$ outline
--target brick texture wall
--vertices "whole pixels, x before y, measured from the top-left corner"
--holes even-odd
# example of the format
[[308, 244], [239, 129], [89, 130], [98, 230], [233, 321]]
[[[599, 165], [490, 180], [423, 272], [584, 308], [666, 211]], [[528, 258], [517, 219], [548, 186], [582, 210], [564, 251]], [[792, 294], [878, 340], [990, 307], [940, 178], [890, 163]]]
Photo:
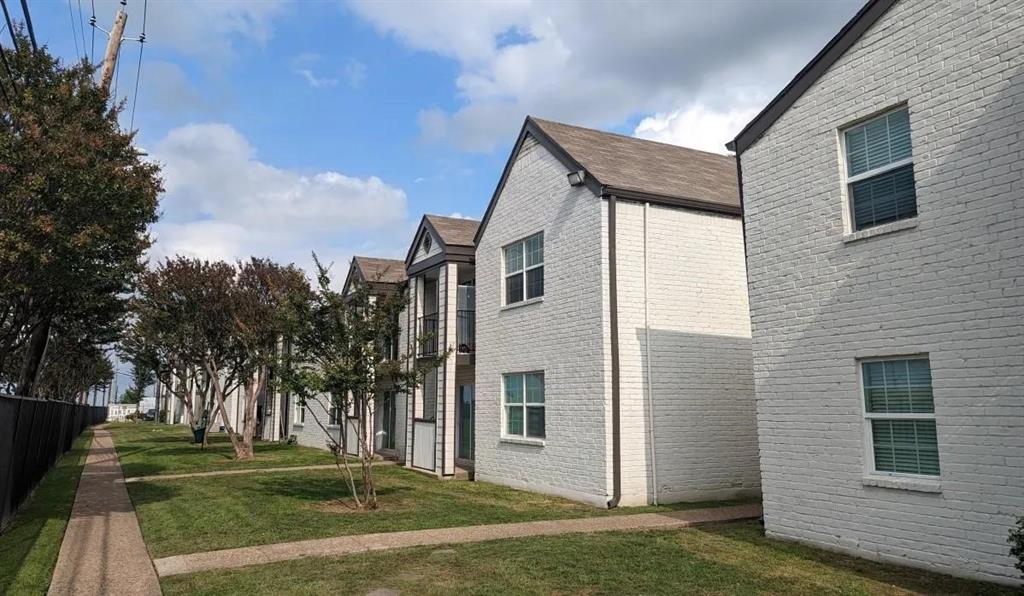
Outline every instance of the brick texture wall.
[[[1019, 1], [949, 2], [903, 0], [881, 19], [742, 158], [747, 224], [748, 268], [766, 526], [771, 535], [802, 540], [869, 557], [1006, 583], [1019, 582], [1005, 539], [1015, 515], [1024, 514], [1024, 156], [1021, 149], [1024, 138], [1024, 12]], [[866, 483], [865, 439], [857, 360], [862, 357], [927, 354], [931, 362], [941, 471], [936, 492], [923, 492], [907, 481], [886, 489]], [[839, 127], [903, 102], [909, 106], [919, 216], [913, 227], [854, 241], [845, 231], [838, 140]]]
[[[610, 459], [606, 454], [609, 433], [606, 421], [608, 374], [606, 367], [606, 295], [602, 290], [605, 247], [602, 229], [602, 203], [585, 187], [569, 187], [564, 167], [544, 149], [528, 139], [513, 168], [476, 252], [477, 294], [476, 415], [476, 478], [566, 496], [603, 506], [608, 498]], [[501, 386], [503, 373], [544, 370], [546, 399], [546, 439], [543, 445], [526, 445], [501, 440]], [[502, 246], [543, 230], [545, 237], [545, 294], [542, 302], [508, 309], [502, 309]]]
[[[653, 500], [654, 474], [656, 470], [658, 502], [705, 500], [757, 495], [760, 486], [749, 321], [741, 222], [739, 218], [691, 210], [647, 206], [646, 243], [643, 204], [619, 201], [616, 208], [623, 487], [623, 504], [645, 504]], [[647, 278], [644, 283], [645, 249]]]

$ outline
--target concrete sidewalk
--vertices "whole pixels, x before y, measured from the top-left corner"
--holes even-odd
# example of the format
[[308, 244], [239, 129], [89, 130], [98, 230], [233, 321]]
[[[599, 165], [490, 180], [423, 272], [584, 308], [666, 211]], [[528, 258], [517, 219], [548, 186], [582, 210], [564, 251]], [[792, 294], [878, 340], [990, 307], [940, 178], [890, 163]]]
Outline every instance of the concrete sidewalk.
[[134, 509], [123, 481], [123, 474], [109, 431], [96, 430], [81, 478], [48, 593], [52, 595], [157, 595], [161, 593], [157, 576], [144, 543]]
[[[123, 481], [127, 483], [182, 479], [189, 478], [240, 475], [260, 473], [271, 473], [297, 471], [337, 469], [337, 464], [322, 464], [316, 465], [263, 468], [252, 468], [236, 470], [228, 470], [205, 472], [141, 476], [129, 477]], [[382, 461], [374, 461], [373, 467], [395, 465], [395, 461], [386, 460]], [[358, 462], [353, 465], [353, 473], [358, 473]]]
[[162, 577], [196, 572], [240, 567], [310, 557], [338, 556], [364, 552], [428, 545], [456, 544], [510, 538], [607, 531], [681, 528], [703, 523], [720, 522], [759, 517], [761, 513], [761, 506], [757, 504], [664, 513], [635, 514], [577, 519], [486, 525], [358, 535], [247, 547], [174, 556], [153, 560], [157, 573]]

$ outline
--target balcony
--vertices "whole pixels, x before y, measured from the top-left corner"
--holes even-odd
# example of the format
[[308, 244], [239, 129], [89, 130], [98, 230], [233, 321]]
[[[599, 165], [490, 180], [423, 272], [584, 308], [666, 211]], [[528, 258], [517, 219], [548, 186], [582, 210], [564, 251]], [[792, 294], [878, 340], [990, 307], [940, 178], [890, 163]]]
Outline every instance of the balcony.
[[461, 354], [469, 354], [475, 352], [475, 310], [457, 310], [456, 326], [457, 352]]
[[419, 318], [417, 322], [417, 331], [416, 335], [418, 347], [417, 348], [417, 355], [420, 357], [432, 357], [437, 355], [438, 351], [438, 339], [439, 321], [437, 312]]

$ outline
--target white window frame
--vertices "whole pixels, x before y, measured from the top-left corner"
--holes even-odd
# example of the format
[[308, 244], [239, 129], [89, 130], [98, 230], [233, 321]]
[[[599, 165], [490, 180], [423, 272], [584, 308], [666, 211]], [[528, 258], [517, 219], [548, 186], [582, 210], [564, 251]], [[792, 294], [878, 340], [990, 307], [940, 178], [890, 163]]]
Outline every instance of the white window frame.
[[[547, 435], [547, 397], [546, 374], [544, 370], [527, 370], [501, 373], [501, 398], [500, 435], [503, 440], [542, 444], [546, 441]], [[525, 380], [526, 375], [537, 374], [542, 376], [544, 391], [544, 402], [540, 404], [527, 404]], [[527, 408], [545, 408], [544, 436], [540, 437], [527, 435], [528, 423]], [[506, 402], [505, 378], [512, 376], [518, 376], [522, 381], [522, 388], [523, 402], [519, 404], [510, 404]], [[523, 434], [519, 435], [508, 433], [508, 407], [520, 406], [523, 410]]]
[[837, 129], [837, 141], [839, 153], [843, 203], [844, 229], [847, 234], [862, 233], [866, 230], [897, 224], [907, 225], [903, 222], [916, 222], [917, 216], [880, 224], [856, 230], [855, 213], [853, 201], [852, 185], [860, 181], [881, 175], [891, 171], [914, 163], [913, 146], [913, 138], [911, 138], [912, 156], [851, 176], [849, 174], [849, 161], [847, 153], [846, 132], [899, 111], [907, 110], [909, 115], [909, 104], [901, 103], [844, 125]]
[[305, 409], [300, 399], [296, 395], [296, 400], [294, 404], [294, 408], [293, 412], [294, 416], [293, 426], [303, 426], [305, 421]]
[[[538, 268], [544, 268], [546, 259], [547, 248], [544, 242], [544, 233], [542, 229], [541, 231], [531, 234], [501, 247], [502, 272], [501, 287], [502, 306], [516, 306], [542, 300], [546, 292], [546, 271], [545, 275], [545, 289], [540, 295], [531, 298], [527, 298], [527, 273]], [[527, 267], [526, 250], [526, 242], [540, 236], [545, 257], [540, 262]], [[522, 287], [522, 299], [511, 303], [507, 294], [507, 279], [514, 275], [521, 275], [523, 280]], [[508, 271], [507, 254], [508, 249], [519, 244], [522, 248], [522, 267], [512, 272]]]
[[[856, 359], [856, 366], [858, 382], [858, 396], [861, 406], [861, 411], [863, 419], [863, 436], [866, 458], [864, 462], [864, 471], [866, 476], [879, 476], [899, 478], [908, 478], [928, 480], [940, 480], [943, 468], [941, 464], [941, 449], [939, 453], [939, 475], [919, 474], [878, 470], [875, 464], [873, 432], [871, 421], [876, 419], [885, 420], [936, 420], [935, 412], [927, 413], [880, 413], [868, 411], [864, 383], [864, 374], [863, 365], [867, 363], [927, 359], [931, 371], [931, 362], [928, 354], [924, 353], [917, 354], [862, 358]], [[934, 404], [934, 382], [932, 387]], [[940, 448], [937, 437], [937, 450]], [[938, 431], [936, 422], [936, 432]]]

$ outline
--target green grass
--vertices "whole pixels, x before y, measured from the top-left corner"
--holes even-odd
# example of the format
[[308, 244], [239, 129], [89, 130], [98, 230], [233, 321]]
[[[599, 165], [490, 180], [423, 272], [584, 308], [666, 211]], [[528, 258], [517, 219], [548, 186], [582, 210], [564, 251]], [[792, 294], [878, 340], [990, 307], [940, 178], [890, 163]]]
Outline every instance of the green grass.
[[72, 508], [93, 432], [87, 430], [74, 442], [72, 450], [65, 454], [47, 474], [29, 499], [25, 502], [9, 528], [0, 537], [0, 594], [46, 594]]
[[310, 558], [239, 569], [178, 576], [162, 579], [163, 594], [365, 594], [380, 587], [410, 594], [808, 594], [1015, 594], [1011, 589], [906, 568], [875, 563], [763, 537], [757, 523], [745, 522], [684, 530], [582, 534], [506, 540], [445, 547], [422, 547], [336, 558]]
[[234, 461], [234, 453], [227, 435], [220, 433], [211, 434], [209, 446], [205, 449], [191, 443], [191, 432], [187, 426], [174, 426], [152, 423], [115, 423], [106, 426], [112, 432], [125, 477], [218, 471], [227, 470], [331, 464], [335, 461], [331, 454], [323, 450], [280, 443], [257, 442], [255, 446], [255, 459], [247, 462]]
[[480, 482], [442, 481], [395, 466], [379, 467], [375, 472], [381, 509], [377, 511], [323, 511], [321, 507], [350, 494], [340, 475], [335, 470], [325, 470], [136, 482], [128, 485], [150, 553], [156, 558], [185, 553], [344, 535], [527, 521], [588, 517], [696, 507], [701, 504], [621, 509], [610, 512], [571, 501]]
[[[680, 504], [671, 506], [618, 509], [610, 512], [575, 502], [480, 482], [442, 481], [395, 466], [380, 466], [374, 470], [381, 510], [371, 512], [322, 509], [326, 505], [348, 497], [349, 491], [337, 470], [317, 470], [134, 482], [126, 485], [134, 503], [148, 550], [156, 558], [185, 553], [344, 535], [513, 522], [546, 520], [672, 510], [733, 503]], [[185, 443], [186, 431], [155, 425], [111, 425], [125, 472], [131, 464], [138, 470], [150, 456], [164, 462], [161, 469], [179, 471], [189, 465], [202, 466], [181, 461], [192, 457], [206, 461], [211, 456]], [[309, 457], [307, 448], [279, 445], [257, 445], [257, 455], [276, 465]], [[230, 465], [216, 459], [212, 463], [222, 469]]]

